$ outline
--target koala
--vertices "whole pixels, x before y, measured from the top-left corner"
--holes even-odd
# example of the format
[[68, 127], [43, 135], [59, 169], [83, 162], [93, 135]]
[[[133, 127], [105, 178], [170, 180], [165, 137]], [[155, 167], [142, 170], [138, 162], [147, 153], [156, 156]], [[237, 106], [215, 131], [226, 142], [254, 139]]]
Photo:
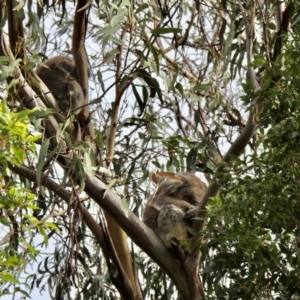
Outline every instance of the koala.
[[45, 62], [47, 67], [41, 66], [37, 69], [37, 74], [47, 86], [53, 95], [57, 102], [62, 113], [67, 113], [70, 109], [75, 114], [79, 114], [82, 109], [75, 109], [81, 107], [84, 103], [84, 96], [83, 91], [77, 80], [79, 80], [77, 76], [74, 62], [70, 58], [63, 56], [57, 56]]
[[[161, 184], [159, 186], [155, 194], [148, 199], [143, 216], [143, 222], [149, 227], [154, 230], [164, 243], [167, 248], [170, 249], [178, 248], [182, 243], [190, 237], [187, 228], [191, 226], [198, 206], [201, 202], [207, 188], [205, 183], [191, 173], [184, 172], [175, 174], [174, 178], [168, 179]], [[188, 250], [187, 247], [183, 247], [184, 250]]]

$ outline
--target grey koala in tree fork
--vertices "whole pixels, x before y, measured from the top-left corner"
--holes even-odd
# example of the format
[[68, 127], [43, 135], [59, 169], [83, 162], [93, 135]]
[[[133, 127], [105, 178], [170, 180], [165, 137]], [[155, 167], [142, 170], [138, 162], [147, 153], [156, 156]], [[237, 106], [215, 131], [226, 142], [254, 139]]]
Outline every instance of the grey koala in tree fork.
[[37, 69], [37, 74], [47, 86], [53, 95], [57, 102], [62, 113], [67, 113], [70, 109], [75, 114], [79, 114], [82, 109], [76, 109], [80, 107], [84, 104], [84, 96], [83, 91], [77, 80], [78, 79], [75, 67], [73, 60], [65, 56], [57, 56], [45, 62], [47, 67], [41, 66]]
[[143, 217], [143, 222], [149, 227], [155, 231], [157, 235], [161, 238], [167, 248], [172, 249], [179, 246], [181, 242], [185, 241], [190, 237], [187, 228], [191, 226], [198, 206], [201, 202], [207, 188], [206, 184], [197, 177], [190, 173], [185, 172], [181, 173], [176, 173], [174, 179], [168, 179], [159, 185], [155, 195], [154, 195], [148, 199]]

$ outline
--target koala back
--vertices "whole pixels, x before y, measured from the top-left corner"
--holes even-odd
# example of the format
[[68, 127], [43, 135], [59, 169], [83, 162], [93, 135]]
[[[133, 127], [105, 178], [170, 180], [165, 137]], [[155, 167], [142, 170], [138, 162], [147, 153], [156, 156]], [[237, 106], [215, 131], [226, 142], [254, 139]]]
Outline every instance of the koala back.
[[40, 66], [37, 71], [38, 76], [40, 77], [52, 93], [58, 104], [60, 109], [63, 113], [67, 113], [70, 109], [75, 111], [73, 112], [77, 114], [81, 111], [76, 109], [84, 104], [84, 97], [83, 92], [81, 87], [77, 81], [77, 76], [74, 62], [70, 58], [63, 56], [56, 56], [45, 63], [47, 67]]
[[196, 176], [191, 173], [185, 172], [175, 174], [175, 179], [168, 179], [160, 185], [156, 193], [155, 200], [155, 205], [158, 206], [165, 205], [169, 200], [174, 201], [175, 198], [178, 206], [184, 205], [184, 207], [192, 205], [198, 205], [202, 200], [204, 194], [207, 188], [204, 182], [202, 181]]
[[149, 227], [154, 230], [164, 243], [167, 248], [172, 248], [172, 245], [177, 245], [190, 237], [186, 227], [192, 225], [192, 219], [195, 215], [198, 205], [202, 200], [207, 188], [205, 184], [197, 177], [190, 173], [185, 172], [176, 174], [159, 185], [158, 189], [154, 195], [148, 199], [143, 217], [143, 222]]

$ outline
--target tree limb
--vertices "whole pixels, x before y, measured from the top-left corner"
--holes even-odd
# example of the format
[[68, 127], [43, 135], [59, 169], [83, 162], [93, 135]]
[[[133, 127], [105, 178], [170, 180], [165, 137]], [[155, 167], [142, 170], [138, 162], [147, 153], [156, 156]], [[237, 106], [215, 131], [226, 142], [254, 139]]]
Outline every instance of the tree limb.
[[75, 64], [77, 72], [78, 80], [81, 86], [84, 93], [84, 106], [78, 116], [79, 121], [87, 125], [83, 128], [88, 136], [89, 134], [93, 139], [95, 136], [94, 129], [92, 125], [89, 121], [90, 117], [90, 110], [88, 104], [88, 96], [89, 90], [88, 86], [89, 68], [89, 64], [88, 59], [85, 48], [85, 39], [87, 27], [87, 23], [88, 15], [89, 10], [92, 5], [92, 0], [78, 0], [75, 12], [72, 43], [72, 51]]

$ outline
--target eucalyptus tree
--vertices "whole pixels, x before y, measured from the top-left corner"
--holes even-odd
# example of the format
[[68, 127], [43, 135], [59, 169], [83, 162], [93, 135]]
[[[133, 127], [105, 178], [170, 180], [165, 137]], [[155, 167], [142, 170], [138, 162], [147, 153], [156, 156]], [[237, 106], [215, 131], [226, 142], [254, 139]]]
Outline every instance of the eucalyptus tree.
[[[297, 1], [128, 1], [7, 1], [1, 0], [1, 65], [2, 111], [0, 129], [7, 134], [0, 151], [2, 180], [1, 221], [8, 232], [1, 240], [2, 257], [6, 256], [0, 270], [2, 294], [22, 292], [27, 297], [35, 289], [56, 299], [184, 299], [297, 299], [299, 290], [298, 257], [299, 211], [298, 198], [298, 150], [299, 124], [298, 120], [299, 8]], [[191, 229], [192, 245], [183, 261], [167, 249], [151, 229], [140, 221], [146, 200], [155, 189], [150, 179], [153, 172], [201, 172], [209, 185]], [[44, 61], [58, 55], [73, 57], [77, 77], [85, 98], [80, 113], [61, 113], [56, 100], [36, 74], [37, 66], [45, 66]], [[24, 188], [28, 200], [18, 206], [8, 196], [12, 188]], [[23, 136], [8, 134], [19, 119], [23, 122]], [[38, 234], [44, 239], [38, 244]]]

